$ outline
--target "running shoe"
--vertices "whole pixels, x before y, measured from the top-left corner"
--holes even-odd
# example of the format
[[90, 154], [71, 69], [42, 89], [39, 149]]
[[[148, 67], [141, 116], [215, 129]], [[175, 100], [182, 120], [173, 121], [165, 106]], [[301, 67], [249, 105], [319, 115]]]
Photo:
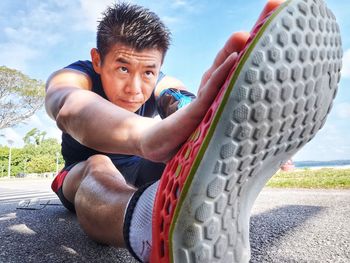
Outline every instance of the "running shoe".
[[156, 198], [153, 213], [152, 247], [151, 262], [177, 262], [181, 263], [194, 262], [248, 262], [250, 258], [249, 229], [249, 220], [251, 208], [257, 196], [269, 178], [273, 176], [279, 168], [316, 135], [317, 131], [321, 129], [332, 106], [332, 102], [336, 94], [342, 65], [342, 53], [340, 33], [335, 17], [322, 0], [290, 0], [285, 2], [272, 12], [257, 22], [245, 47], [214, 102], [199, 126], [173, 159], [168, 163], [161, 179]]

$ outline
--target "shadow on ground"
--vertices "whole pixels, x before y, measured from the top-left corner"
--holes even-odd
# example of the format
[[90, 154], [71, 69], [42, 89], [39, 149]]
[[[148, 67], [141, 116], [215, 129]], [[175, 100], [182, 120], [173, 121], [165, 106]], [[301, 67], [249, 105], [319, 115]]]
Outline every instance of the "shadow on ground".
[[75, 215], [69, 212], [60, 204], [58, 200], [50, 200], [51, 204], [40, 210], [30, 210], [16, 209], [17, 204], [11, 204], [1, 205], [0, 222], [0, 262], [85, 262], [136, 262], [125, 249], [117, 249], [95, 243], [88, 238], [80, 228], [76, 219]]
[[268, 211], [251, 217], [250, 222], [250, 241], [252, 257], [251, 258], [251, 263], [263, 262], [267, 258], [269, 258], [268, 252], [271, 247], [276, 245], [281, 242], [282, 239], [291, 232], [295, 232], [296, 228], [300, 227], [308, 220], [314, 217], [321, 212], [325, 208], [318, 206], [296, 205], [288, 205], [273, 209]]
[[[95, 243], [88, 238], [83, 232], [79, 226], [75, 215], [69, 212], [60, 204], [58, 200], [50, 200], [49, 206], [43, 207], [40, 203], [31, 208], [44, 208], [38, 210], [16, 209], [17, 204], [2, 204], [0, 215], [0, 262], [95, 262], [136, 262], [125, 249], [117, 249]], [[307, 220], [313, 217], [320, 212], [323, 208], [317, 206], [290, 205], [281, 207], [251, 217], [250, 242], [251, 240], [252, 258], [251, 262], [261, 262], [266, 259], [269, 248], [277, 244], [285, 235], [299, 227]]]

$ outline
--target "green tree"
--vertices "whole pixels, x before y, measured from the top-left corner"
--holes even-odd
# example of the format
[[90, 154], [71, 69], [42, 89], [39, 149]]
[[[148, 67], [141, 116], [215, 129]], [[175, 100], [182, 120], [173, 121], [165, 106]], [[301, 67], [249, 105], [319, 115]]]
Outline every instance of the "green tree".
[[55, 168], [54, 168], [56, 164], [55, 159], [54, 160], [53, 156], [46, 154], [47, 155], [38, 156], [34, 156], [27, 164], [27, 169], [28, 173], [40, 173], [51, 172], [55, 171]]
[[10, 69], [4, 66], [0, 66], [0, 129], [11, 127], [25, 120], [34, 114], [39, 109], [43, 106], [45, 93], [44, 84], [42, 81], [29, 78], [18, 70]]
[[23, 138], [23, 140], [26, 145], [29, 144], [33, 144], [37, 146], [41, 144], [44, 140], [47, 133], [45, 131], [41, 131], [36, 128], [34, 128], [28, 132], [27, 133]]
[[43, 140], [39, 145], [27, 144], [23, 149], [23, 153], [27, 161], [26, 164], [26, 173], [34, 173], [55, 172], [56, 170], [56, 159], [58, 154], [59, 169], [61, 169], [64, 163], [63, 158], [60, 153], [60, 149], [61, 147], [57, 140], [52, 138], [48, 138]]
[[[12, 148], [11, 173], [12, 176], [15, 176], [21, 173], [38, 173], [55, 172], [57, 168], [56, 166], [57, 156], [59, 165], [58, 169], [62, 169], [64, 162], [62, 155], [60, 153], [60, 145], [57, 140], [52, 138], [47, 139], [43, 139], [39, 145], [37, 145], [34, 143], [27, 144], [22, 148]], [[8, 164], [9, 147], [5, 146], [1, 147], [0, 145], [0, 176], [7, 176]]]
[[7, 175], [8, 163], [9, 148], [7, 147], [0, 147], [0, 176], [5, 176]]

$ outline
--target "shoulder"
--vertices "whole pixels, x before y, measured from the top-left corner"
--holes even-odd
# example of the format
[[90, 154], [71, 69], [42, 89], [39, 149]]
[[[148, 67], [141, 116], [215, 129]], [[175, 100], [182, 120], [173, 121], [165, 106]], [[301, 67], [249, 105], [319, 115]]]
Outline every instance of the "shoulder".
[[70, 69], [82, 72], [86, 74], [91, 77], [92, 77], [98, 74], [95, 72], [91, 61], [85, 60], [86, 61], [79, 60], [63, 68], [66, 69]]
[[46, 82], [46, 90], [51, 86], [72, 86], [81, 88], [86, 89], [91, 89], [92, 85], [92, 82], [94, 78], [96, 73], [93, 69], [92, 65], [90, 61], [77, 61], [63, 68], [52, 73], [49, 77]]

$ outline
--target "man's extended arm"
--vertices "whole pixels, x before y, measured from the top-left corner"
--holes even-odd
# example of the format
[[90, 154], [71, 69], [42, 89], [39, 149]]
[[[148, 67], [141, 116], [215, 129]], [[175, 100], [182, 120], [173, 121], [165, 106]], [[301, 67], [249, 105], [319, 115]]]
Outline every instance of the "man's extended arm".
[[82, 144], [88, 147], [104, 152], [130, 154], [140, 155], [139, 137], [142, 130], [154, 124], [156, 120], [139, 116], [113, 104], [91, 91], [91, 81], [87, 75], [73, 70], [62, 70], [53, 75], [48, 81], [46, 99], [45, 103], [47, 112], [56, 122], [58, 127], [64, 132], [68, 133], [74, 138]]
[[234, 52], [240, 51], [247, 38], [247, 34], [237, 34], [231, 37], [217, 56], [213, 65], [204, 76], [196, 99], [186, 107], [181, 109], [162, 121], [139, 116], [123, 109], [109, 102], [90, 91], [92, 82], [83, 74], [70, 71], [59, 72], [50, 79], [47, 86], [46, 107], [48, 114], [56, 121], [59, 128], [70, 135], [84, 145], [103, 152], [117, 153], [138, 155], [147, 159], [155, 161], [165, 161], [171, 158], [180, 145], [186, 140], [195, 129], [206, 113], [234, 63], [237, 56]]

